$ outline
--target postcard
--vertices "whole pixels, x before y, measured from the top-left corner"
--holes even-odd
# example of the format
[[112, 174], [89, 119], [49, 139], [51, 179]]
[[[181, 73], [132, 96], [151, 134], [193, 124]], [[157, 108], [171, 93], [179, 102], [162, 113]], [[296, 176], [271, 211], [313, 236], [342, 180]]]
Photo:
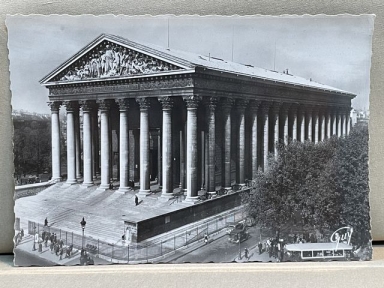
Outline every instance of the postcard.
[[7, 17], [8, 40], [14, 128], [15, 234], [15, 265], [22, 266], [82, 265], [161, 263], [335, 261], [371, 260], [372, 256], [369, 199], [368, 140], [370, 74], [374, 15], [258, 16], [122, 16], [16, 15]]

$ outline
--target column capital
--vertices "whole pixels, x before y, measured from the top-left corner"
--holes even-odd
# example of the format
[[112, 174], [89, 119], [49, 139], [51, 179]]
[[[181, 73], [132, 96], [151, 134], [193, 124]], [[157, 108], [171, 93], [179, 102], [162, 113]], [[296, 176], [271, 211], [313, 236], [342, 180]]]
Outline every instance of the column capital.
[[76, 109], [78, 112], [79, 105], [77, 101], [64, 101], [63, 104], [66, 108], [67, 112], [76, 112]]
[[98, 106], [101, 111], [109, 111], [111, 104], [110, 100], [106, 99], [100, 99], [95, 102], [99, 105]]
[[320, 105], [313, 105], [312, 108], [312, 112], [314, 116], [318, 116], [320, 111], [321, 107]]
[[58, 113], [60, 109], [60, 107], [62, 104], [62, 102], [60, 101], [49, 101], [51, 102], [47, 102], [47, 103], [50, 108], [52, 113]]
[[127, 111], [129, 108], [129, 99], [127, 98], [123, 98], [119, 99], [115, 99], [116, 104], [119, 106], [119, 110], [122, 111]]
[[158, 101], [162, 104], [162, 109], [165, 110], [171, 110], [173, 106], [173, 98], [171, 97], [166, 96], [164, 97], [158, 97]]
[[249, 103], [249, 100], [247, 99], [237, 99], [236, 102], [236, 107], [238, 111], [244, 113], [244, 112], [247, 107]]
[[344, 111], [345, 115], [348, 115], [346, 116], [350, 115], [350, 112], [352, 108], [348, 106], [346, 106], [341, 109]]
[[186, 103], [187, 109], [189, 110], [193, 109], [197, 109], [200, 101], [202, 100], [202, 97], [194, 95], [190, 96], [184, 96], [183, 99]]
[[283, 109], [285, 109], [284, 107], [286, 106], [290, 107], [288, 108], [290, 112], [297, 112], [299, 110], [300, 104], [296, 102], [292, 103], [285, 103], [283, 104]]
[[206, 99], [206, 103], [209, 109], [208, 110], [212, 112], [214, 112], [217, 106], [218, 102], [218, 98], [216, 97], [210, 97]]
[[80, 101], [79, 102], [79, 103], [82, 108], [83, 112], [92, 112], [92, 111], [95, 107], [95, 103], [93, 101], [87, 100], [82, 100]]
[[256, 112], [261, 104], [262, 102], [259, 100], [252, 100], [250, 101], [248, 106], [249, 106], [251, 110]]
[[144, 111], [149, 109], [150, 105], [150, 99], [148, 98], [136, 98], [136, 101], [139, 105], [141, 111]]
[[220, 104], [220, 105], [224, 112], [230, 112], [232, 108], [233, 104], [234, 106], [235, 100], [233, 98], [229, 97], [225, 97], [221, 99]]
[[271, 108], [272, 104], [272, 102], [263, 101], [261, 104], [260, 108], [261, 110], [262, 115], [264, 116], [268, 116], [270, 108]]

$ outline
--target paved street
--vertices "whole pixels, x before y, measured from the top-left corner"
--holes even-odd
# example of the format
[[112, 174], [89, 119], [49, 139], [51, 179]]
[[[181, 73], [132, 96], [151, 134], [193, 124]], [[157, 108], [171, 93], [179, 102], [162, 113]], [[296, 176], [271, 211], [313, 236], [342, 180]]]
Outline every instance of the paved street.
[[[192, 263], [211, 262], [231, 262], [238, 258], [239, 254], [239, 250], [241, 250], [242, 258], [244, 255], [244, 249], [247, 248], [250, 252], [252, 247], [256, 246], [259, 240], [260, 235], [258, 229], [255, 227], [249, 227], [250, 238], [240, 244], [230, 243], [228, 240], [228, 235], [224, 234], [219, 238], [204, 245], [204, 244], [199, 246], [195, 249], [191, 249], [191, 251], [183, 256], [181, 254], [177, 259], [177, 256], [174, 257], [175, 260], [169, 261], [172, 263], [184, 263], [188, 262]], [[268, 257], [265, 259], [260, 259], [263, 261], [269, 261]]]

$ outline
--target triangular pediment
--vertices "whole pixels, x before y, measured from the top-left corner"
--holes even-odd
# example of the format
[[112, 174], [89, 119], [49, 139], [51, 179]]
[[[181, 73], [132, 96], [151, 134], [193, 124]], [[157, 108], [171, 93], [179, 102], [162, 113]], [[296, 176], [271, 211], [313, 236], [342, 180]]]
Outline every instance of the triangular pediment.
[[193, 68], [192, 64], [186, 61], [168, 55], [153, 48], [124, 39], [116, 36], [101, 35], [71, 58], [40, 81], [43, 85], [52, 83], [82, 81], [113, 78], [121, 78], [164, 73], [170, 73]]

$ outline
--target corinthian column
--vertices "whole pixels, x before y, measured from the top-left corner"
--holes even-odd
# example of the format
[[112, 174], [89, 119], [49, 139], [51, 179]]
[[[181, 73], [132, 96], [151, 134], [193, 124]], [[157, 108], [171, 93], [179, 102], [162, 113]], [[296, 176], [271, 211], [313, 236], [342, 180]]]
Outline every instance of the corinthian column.
[[231, 189], [231, 110], [233, 103], [234, 105], [234, 100], [228, 97], [223, 99], [221, 103], [223, 116], [224, 120], [224, 181], [223, 186], [227, 189]]
[[62, 103], [58, 101], [54, 101], [48, 103], [51, 109], [51, 129], [52, 137], [51, 141], [52, 153], [52, 180], [57, 182], [61, 181], [61, 159], [60, 155], [61, 151], [60, 146], [60, 128], [59, 111], [61, 104]]
[[173, 196], [172, 158], [172, 116], [173, 99], [170, 97], [159, 97], [158, 99], [162, 106], [162, 115], [163, 113], [162, 122], [162, 131], [163, 135], [162, 140], [162, 172], [163, 176], [162, 185], [162, 197], [167, 197], [169, 198]]
[[286, 146], [288, 143], [289, 133], [288, 118], [289, 114], [289, 110], [291, 106], [291, 104], [285, 103], [282, 104], [280, 111], [280, 124], [281, 122], [283, 132], [282, 137], [283, 142]]
[[[149, 116], [148, 111], [150, 106], [150, 102], [148, 98], [137, 98], [136, 100], [140, 107], [140, 189], [139, 194], [145, 196], [150, 194], [150, 170], [149, 163], [150, 165], [149, 156], [149, 151], [150, 147], [149, 138]], [[163, 138], [165, 137], [165, 133], [163, 130]], [[165, 147], [162, 147], [164, 152]], [[163, 181], [165, 180], [163, 176]], [[164, 181], [163, 185], [164, 186]]]
[[323, 108], [322, 107], [319, 111], [319, 124], [320, 128], [319, 137], [319, 141], [323, 141], [325, 138], [326, 133], [325, 116], [325, 109]]
[[76, 176], [76, 147], [75, 124], [75, 115], [76, 108], [78, 111], [78, 103], [73, 101], [67, 101], [63, 103], [66, 107], [67, 113], [67, 179], [66, 184], [73, 184], [77, 183]]
[[76, 161], [76, 178], [79, 179], [82, 177], [81, 164], [81, 146], [80, 131], [80, 127], [81, 123], [80, 119], [79, 106], [78, 108], [74, 110], [75, 134], [75, 143], [76, 149], [75, 147], [76, 153], [76, 157], [75, 155]]
[[129, 125], [128, 121], [129, 117], [128, 113], [129, 107], [129, 99], [117, 99], [115, 100], [119, 107], [120, 124], [119, 143], [119, 170], [120, 174], [119, 177], [120, 181], [119, 192], [124, 193], [130, 190], [128, 186], [129, 176]]
[[[297, 118], [298, 110], [298, 104], [294, 103], [291, 105], [284, 103], [283, 111], [290, 108], [289, 113], [292, 120], [291, 122], [292, 124], [292, 139], [293, 141], [297, 141], [299, 138], [300, 133], [300, 129], [298, 129], [298, 116]], [[287, 106], [289, 107], [284, 107]], [[285, 132], [285, 127], [284, 130]], [[284, 113], [286, 113], [285, 111]]]
[[277, 157], [278, 153], [278, 146], [280, 138], [279, 135], [279, 118], [281, 103], [277, 102], [274, 102], [270, 110], [271, 110], [271, 128], [273, 131], [273, 139], [271, 139], [272, 148], [271, 148], [274, 154], [275, 158]]
[[312, 134], [313, 136], [312, 127], [312, 121], [313, 117], [312, 113], [313, 107], [311, 106], [306, 106], [306, 123], [307, 135], [306, 140], [313, 141]]
[[197, 149], [198, 151], [197, 134], [197, 110], [201, 97], [195, 96], [187, 96], [183, 98], [186, 103], [187, 109], [187, 150], [187, 166], [186, 170], [187, 176], [187, 196], [185, 201], [189, 202], [193, 202], [197, 197], [198, 190], [197, 181], [198, 174], [197, 164], [198, 156]]
[[263, 127], [263, 141], [261, 142], [262, 146], [261, 148], [262, 154], [263, 155], [261, 160], [263, 161], [262, 164], [263, 171], [267, 170], [268, 161], [269, 145], [269, 111], [271, 104], [267, 102], [263, 102], [261, 108], [261, 118], [262, 124], [261, 122], [261, 127]]
[[302, 143], [305, 141], [305, 113], [306, 115], [305, 107], [304, 105], [300, 105], [298, 108], [298, 126], [300, 127], [298, 132], [300, 136], [299, 139]]
[[208, 172], [207, 176], [208, 176], [206, 181], [208, 182], [207, 188], [207, 192], [214, 192], [216, 187], [215, 176], [215, 165], [216, 143], [215, 141], [216, 129], [215, 112], [218, 100], [214, 97], [210, 97], [208, 100], [207, 118], [208, 120]]
[[89, 187], [93, 185], [92, 161], [92, 119], [91, 114], [93, 109], [93, 103], [89, 101], [79, 101], [83, 111], [83, 162], [84, 160], [83, 169], [83, 182], [82, 186]]
[[331, 118], [330, 111], [329, 107], [326, 107], [325, 114], [325, 119], [326, 133], [326, 137], [328, 140], [331, 136]]
[[244, 99], [237, 101], [237, 108], [239, 119], [239, 129], [238, 146], [239, 176], [239, 184], [241, 185], [245, 185], [245, 110], [248, 104], [248, 100]]
[[252, 179], [256, 179], [257, 172], [258, 168], [258, 144], [257, 146], [258, 140], [258, 127], [257, 129], [258, 123], [257, 119], [258, 117], [258, 109], [260, 105], [261, 101], [251, 101], [250, 104], [251, 119], [252, 123], [251, 122], [252, 127], [252, 131], [251, 136], [252, 134], [251, 145], [252, 145], [251, 150], [252, 168]]
[[101, 183], [99, 188], [104, 190], [109, 189], [110, 175], [110, 149], [109, 126], [109, 118], [110, 102], [107, 100], [98, 100], [97, 102], [99, 106], [100, 114], [100, 124], [101, 128], [100, 131], [101, 143], [100, 147], [101, 161]]
[[313, 130], [312, 141], [316, 143], [320, 142], [319, 141], [319, 109], [316, 105], [313, 110], [312, 117], [313, 115]]
[[339, 107], [337, 114], [337, 136], [340, 137], [342, 136], [342, 118], [340, 109]]
[[346, 135], [348, 136], [350, 132], [350, 107], [347, 107], [346, 109], [346, 113], [345, 134]]
[[331, 115], [331, 123], [332, 131], [331, 136], [336, 135], [337, 137], [337, 108], [333, 107], [332, 106]]

